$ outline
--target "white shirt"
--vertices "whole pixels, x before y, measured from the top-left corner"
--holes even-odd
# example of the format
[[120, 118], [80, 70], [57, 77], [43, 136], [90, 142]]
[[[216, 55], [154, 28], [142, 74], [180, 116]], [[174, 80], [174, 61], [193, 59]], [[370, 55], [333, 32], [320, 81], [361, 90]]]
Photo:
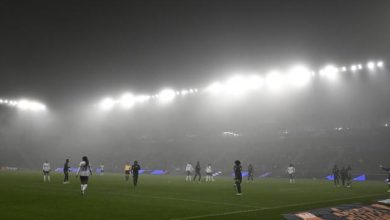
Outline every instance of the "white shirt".
[[207, 166], [205, 170], [207, 174], [208, 173], [212, 173], [212, 171], [211, 166]]
[[291, 166], [290, 165], [287, 169], [287, 173], [290, 174], [296, 173], [295, 172], [295, 167]]
[[186, 169], [186, 171], [191, 171], [189, 172], [193, 171], [193, 168], [191, 164], [187, 164]]
[[89, 176], [91, 174], [91, 170], [90, 166], [86, 166], [86, 162], [82, 161], [81, 163], [80, 161], [79, 167], [77, 173], [81, 176]]
[[47, 162], [43, 163], [43, 171], [49, 172], [50, 170], [50, 163], [45, 163]]

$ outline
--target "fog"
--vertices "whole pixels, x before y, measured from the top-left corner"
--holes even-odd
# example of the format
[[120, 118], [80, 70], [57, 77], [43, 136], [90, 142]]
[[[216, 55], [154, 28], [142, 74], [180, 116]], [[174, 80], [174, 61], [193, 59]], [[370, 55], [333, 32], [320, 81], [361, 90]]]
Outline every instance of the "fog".
[[[329, 173], [334, 164], [344, 165], [351, 164], [355, 173], [365, 172], [376, 173], [379, 163], [386, 163], [385, 157], [389, 142], [389, 129], [383, 125], [390, 122], [390, 104], [389, 46], [390, 32], [388, 26], [390, 1], [371, 1], [359, 0], [331, 1], [315, 0], [295, 2], [289, 1], [160, 1], [43, 1], [5, 1], [0, 4], [0, 75], [0, 98], [15, 99], [30, 97], [41, 101], [47, 105], [47, 112], [28, 112], [0, 104], [0, 165], [39, 170], [46, 159], [51, 162], [53, 168], [62, 167], [66, 158], [70, 158], [72, 166], [76, 166], [84, 155], [88, 156], [94, 168], [104, 162], [107, 172], [122, 172], [124, 162], [138, 160], [143, 168], [165, 169], [174, 174], [181, 174], [186, 163], [200, 161], [203, 168], [209, 163], [216, 169], [230, 174], [233, 161], [239, 159], [246, 165], [252, 162], [256, 173], [273, 172], [275, 176], [282, 175], [290, 162], [296, 165], [298, 176], [321, 177]], [[263, 76], [272, 69], [285, 70], [298, 63], [306, 65], [317, 74], [305, 87], [297, 89], [284, 88], [274, 93], [263, 89], [237, 97], [222, 94], [212, 95], [202, 90], [212, 82], [225, 79], [237, 72], [256, 72]], [[153, 100], [128, 110], [116, 109], [104, 112], [96, 106], [103, 97], [118, 96], [127, 91], [137, 94], [154, 94], [166, 86], [179, 90], [186, 88], [198, 88], [200, 92], [163, 105]], [[384, 68], [375, 72], [365, 70], [340, 72], [340, 80], [330, 81], [318, 76], [318, 70], [329, 64], [349, 67], [360, 62], [364, 65], [371, 59], [384, 61]]]
[[254, 92], [241, 97], [213, 96], [204, 92], [188, 97], [175, 99], [172, 103], [162, 104], [154, 102], [146, 103], [129, 110], [116, 109], [106, 112], [99, 109], [95, 104], [100, 100], [94, 99], [59, 107], [49, 105], [47, 112], [23, 112], [1, 105], [0, 124], [0, 161], [2, 166], [14, 166], [27, 169], [39, 169], [44, 160], [50, 161], [53, 167], [61, 167], [67, 157], [74, 167], [83, 156], [87, 155], [95, 166], [104, 163], [108, 172], [121, 172], [125, 162], [138, 160], [145, 169], [165, 169], [175, 174], [180, 174], [187, 162], [195, 163], [199, 160], [204, 168], [210, 162], [216, 171], [230, 172], [233, 160], [240, 159], [245, 164], [252, 163], [258, 173], [270, 171], [280, 175], [287, 165], [291, 163], [296, 164], [298, 176], [317, 177], [327, 174], [335, 163], [342, 165], [351, 164], [356, 172], [375, 172], [377, 164], [386, 162], [385, 152], [389, 145], [390, 129], [383, 126], [390, 119], [388, 98], [390, 94], [388, 70], [383, 70], [371, 75], [367, 72], [361, 72], [359, 77], [344, 77], [337, 82], [315, 81], [306, 88], [299, 90], [288, 89], [273, 93], [262, 91]]

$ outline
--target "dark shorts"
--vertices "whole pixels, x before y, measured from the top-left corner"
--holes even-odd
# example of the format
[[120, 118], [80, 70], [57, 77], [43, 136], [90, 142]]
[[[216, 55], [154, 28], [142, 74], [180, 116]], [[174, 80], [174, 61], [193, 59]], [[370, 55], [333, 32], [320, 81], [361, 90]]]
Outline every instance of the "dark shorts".
[[81, 185], [82, 184], [88, 184], [88, 181], [89, 177], [87, 176], [80, 176]]
[[187, 176], [190, 176], [191, 175], [191, 171], [186, 171]]
[[293, 174], [289, 174], [289, 178], [292, 179], [294, 178]]
[[50, 171], [43, 171], [44, 176], [45, 175], [49, 175], [50, 173]]
[[212, 173], [206, 173], [207, 176], [212, 176]]
[[125, 171], [125, 175], [130, 175], [130, 171]]

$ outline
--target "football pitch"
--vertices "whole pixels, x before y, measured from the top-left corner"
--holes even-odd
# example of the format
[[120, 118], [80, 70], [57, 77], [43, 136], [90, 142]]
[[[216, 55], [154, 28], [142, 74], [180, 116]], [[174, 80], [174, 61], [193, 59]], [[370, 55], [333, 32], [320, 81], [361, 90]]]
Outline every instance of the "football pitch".
[[331, 182], [324, 180], [318, 180], [298, 179], [296, 184], [289, 184], [287, 179], [257, 179], [255, 183], [242, 182], [243, 196], [236, 196], [232, 178], [220, 177], [213, 183], [184, 182], [184, 176], [162, 176], [140, 175], [138, 188], [134, 189], [130, 181], [126, 183], [122, 174], [106, 174], [102, 176], [93, 175], [90, 179], [86, 196], [81, 196], [79, 181], [72, 175], [69, 184], [62, 184], [63, 174], [52, 173], [50, 183], [44, 183], [40, 172], [0, 172], [0, 219], [4, 220], [21, 219], [58, 219], [72, 220], [77, 219], [174, 219], [178, 220], [191, 219], [282, 219], [282, 214], [341, 204], [360, 203], [367, 203], [388, 197], [386, 192], [387, 186], [384, 182], [376, 181], [370, 181], [355, 183], [351, 189], [343, 188], [335, 188]]

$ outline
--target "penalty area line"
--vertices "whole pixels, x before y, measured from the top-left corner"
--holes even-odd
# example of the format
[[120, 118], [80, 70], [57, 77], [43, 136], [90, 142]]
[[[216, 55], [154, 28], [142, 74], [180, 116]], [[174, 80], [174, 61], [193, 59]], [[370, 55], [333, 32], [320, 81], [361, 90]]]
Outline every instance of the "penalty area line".
[[202, 215], [185, 217], [181, 218], [171, 218], [171, 220], [181, 220], [198, 219], [210, 217], [214, 217], [230, 215], [246, 213], [253, 212], [276, 209], [293, 207], [307, 205], [320, 204], [330, 202], [343, 201], [352, 199], [367, 198], [376, 196], [385, 195], [382, 193], [380, 194], [373, 194], [362, 196], [358, 196], [346, 198], [335, 199], [329, 200], [325, 200], [314, 202], [297, 203], [289, 205], [279, 206], [268, 207], [253, 209], [237, 211], [224, 212], [220, 213]]

